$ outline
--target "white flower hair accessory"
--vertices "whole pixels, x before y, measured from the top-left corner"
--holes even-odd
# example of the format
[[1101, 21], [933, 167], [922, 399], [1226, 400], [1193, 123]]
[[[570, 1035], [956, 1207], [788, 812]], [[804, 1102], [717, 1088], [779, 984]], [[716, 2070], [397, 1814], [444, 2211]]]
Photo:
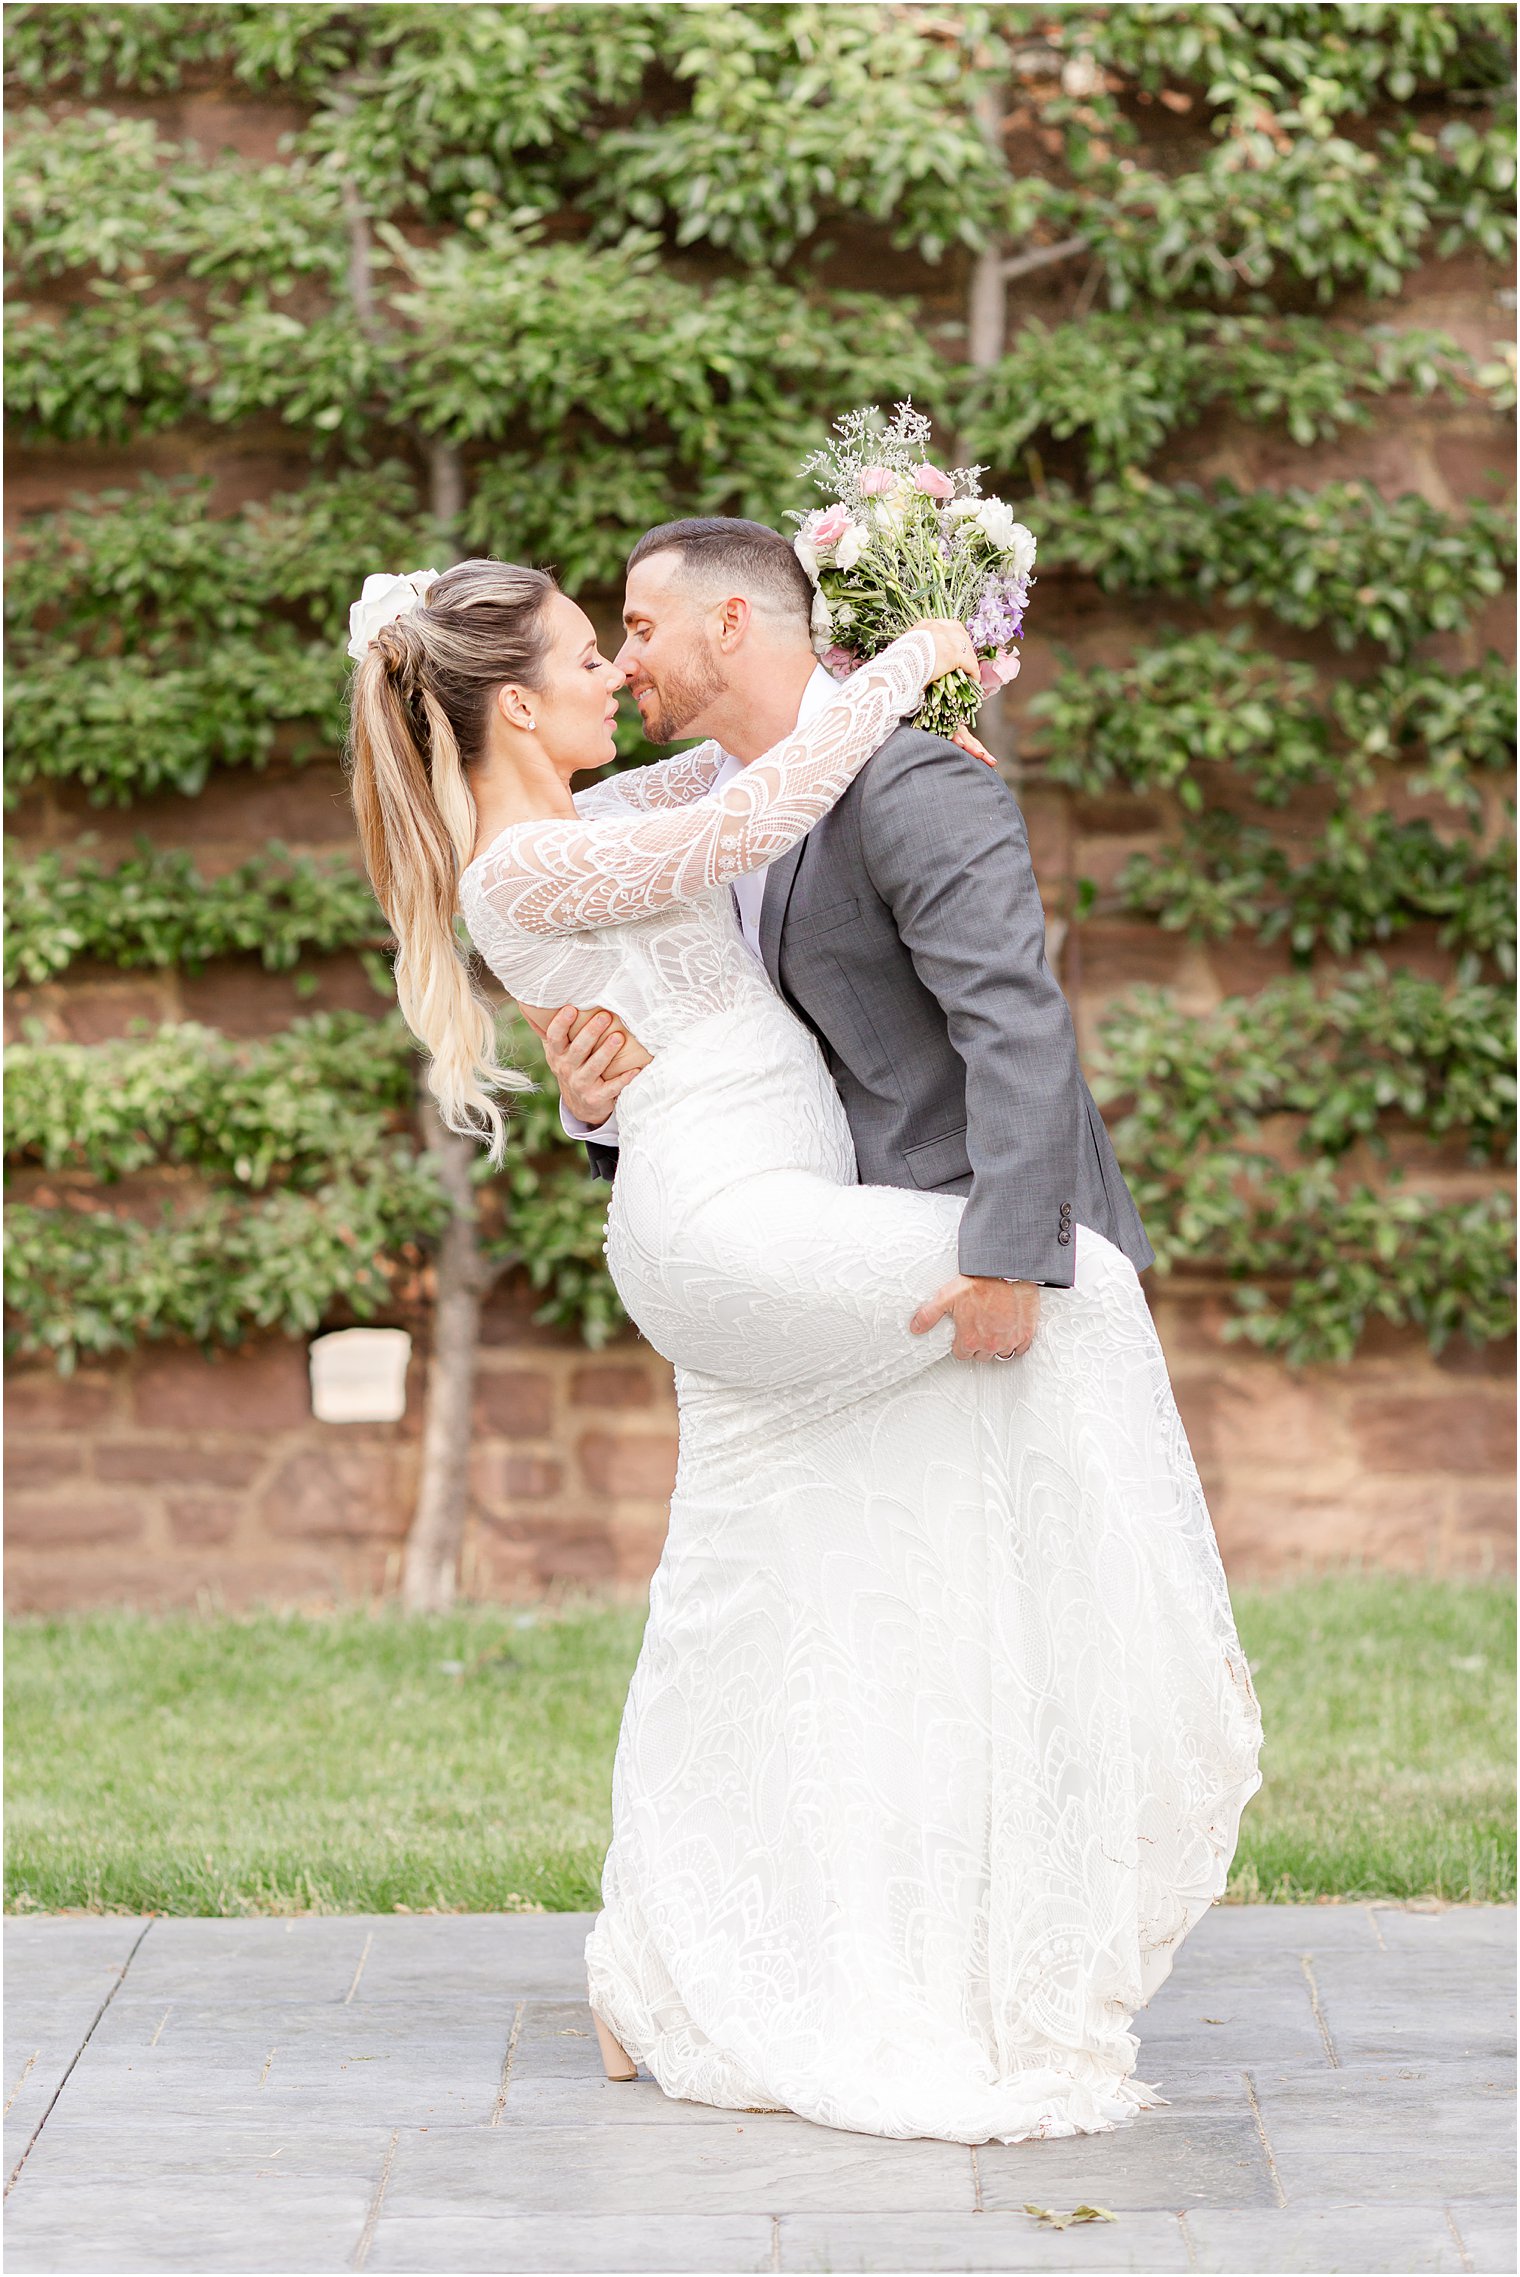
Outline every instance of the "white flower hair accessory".
[[432, 568], [404, 574], [372, 573], [365, 578], [360, 598], [351, 606], [349, 617], [350, 637], [346, 653], [356, 661], [361, 660], [381, 628], [419, 606], [429, 588], [441, 574]]

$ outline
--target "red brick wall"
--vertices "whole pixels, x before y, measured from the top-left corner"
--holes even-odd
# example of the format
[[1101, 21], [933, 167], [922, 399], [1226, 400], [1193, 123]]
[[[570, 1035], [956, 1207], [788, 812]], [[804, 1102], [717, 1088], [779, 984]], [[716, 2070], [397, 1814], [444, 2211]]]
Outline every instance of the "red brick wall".
[[[322, 1425], [310, 1419], [304, 1347], [274, 1339], [214, 1360], [163, 1347], [62, 1380], [48, 1370], [18, 1370], [10, 1377], [6, 1445], [7, 1605], [20, 1612], [96, 1604], [324, 1604], [394, 1588], [415, 1485], [422, 1361], [415, 1358], [407, 1418], [395, 1425]], [[1289, 1373], [1275, 1362], [1217, 1340], [1224, 1306], [1217, 1294], [1164, 1292], [1153, 1300], [1230, 1576], [1262, 1579], [1351, 1558], [1407, 1571], [1486, 1573], [1513, 1564], [1511, 1350], [1431, 1358], [1417, 1338], [1388, 1335], [1350, 1366]], [[595, 1355], [531, 1327], [526, 1305], [504, 1298], [490, 1308], [478, 1382], [463, 1583], [468, 1595], [517, 1598], [560, 1587], [641, 1588], [659, 1555], [675, 1458], [676, 1415], [668, 1368], [634, 1338]]]

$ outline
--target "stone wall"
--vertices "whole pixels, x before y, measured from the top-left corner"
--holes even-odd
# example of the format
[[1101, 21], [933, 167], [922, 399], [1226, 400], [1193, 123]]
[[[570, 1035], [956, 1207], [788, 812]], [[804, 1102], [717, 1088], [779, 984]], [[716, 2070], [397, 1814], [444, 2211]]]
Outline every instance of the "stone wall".
[[[415, 1355], [406, 1419], [396, 1425], [320, 1424], [311, 1420], [304, 1348], [281, 1338], [214, 1360], [166, 1348], [64, 1379], [41, 1369], [14, 1372], [9, 1385], [6, 1459], [7, 1603], [18, 1612], [97, 1604], [326, 1604], [394, 1588], [415, 1485], [421, 1363]], [[1218, 1336], [1226, 1307], [1217, 1293], [1171, 1289], [1152, 1298], [1231, 1578], [1270, 1579], [1353, 1558], [1397, 1570], [1485, 1574], [1513, 1563], [1513, 1351], [1452, 1349], [1436, 1362], [1414, 1336], [1377, 1337], [1351, 1367], [1289, 1371]], [[471, 1518], [462, 1567], [467, 1594], [510, 1599], [562, 1588], [640, 1589], [658, 1558], [675, 1461], [676, 1413], [667, 1366], [635, 1337], [595, 1354], [533, 1326], [526, 1303], [509, 1295], [489, 1307], [475, 1406]]]
[[[311, 1419], [304, 1348], [271, 1341], [216, 1359], [160, 1347], [64, 1380], [31, 1366], [9, 1388], [7, 1595], [14, 1608], [39, 1611], [93, 1603], [318, 1602], [382, 1591], [394, 1581], [414, 1490], [426, 1313], [396, 1316], [416, 1337], [408, 1414], [395, 1426], [323, 1425]], [[1415, 1335], [1373, 1334], [1351, 1365], [1294, 1372], [1220, 1336], [1230, 1303], [1217, 1287], [1152, 1277], [1152, 1300], [1232, 1577], [1260, 1578], [1350, 1557], [1401, 1568], [1480, 1573], [1512, 1560], [1512, 1351], [1455, 1346], [1435, 1360]], [[675, 1413], [668, 1369], [632, 1336], [598, 1356], [533, 1325], [527, 1295], [508, 1289], [489, 1308], [477, 1403], [465, 1588], [486, 1596], [522, 1595], [559, 1585], [638, 1588], [658, 1557], [674, 1460]], [[1069, 929], [1076, 880], [1109, 886], [1130, 852], [1169, 832], [1177, 816], [1167, 799], [1082, 799], [1049, 788], [1015, 758], [1052, 944], [1089, 1066], [1103, 1012], [1135, 983], [1163, 983], [1193, 1012], [1287, 971], [1285, 952], [1245, 939], [1207, 947], [1103, 911]], [[1183, 438], [1154, 474], [1273, 486], [1364, 476], [1391, 493], [1414, 489], [1447, 510], [1508, 480], [1509, 430], [1479, 406], [1389, 399], [1368, 429], [1310, 453], [1222, 414]], [[192, 849], [204, 871], [227, 869], [271, 837], [316, 853], [352, 843], [346, 795], [337, 762], [296, 769], [278, 759], [264, 771], [224, 773], [198, 799], [150, 798], [124, 813], [90, 807], [78, 791], [56, 785], [26, 798], [13, 824], [27, 850], [73, 845], [88, 831], [106, 856], [128, 853], [138, 835]], [[357, 958], [313, 959], [306, 996], [289, 977], [230, 960], [198, 974], [136, 975], [75, 966], [61, 985], [15, 992], [8, 1019], [87, 1043], [125, 1034], [136, 1020], [200, 1019], [236, 1035], [268, 1034], [314, 1008], [376, 1005]], [[312, 479], [303, 441], [273, 421], [226, 432], [187, 429], [120, 451], [88, 447], [20, 454], [7, 487], [11, 521], [152, 472], [211, 474], [217, 510]], [[1043, 580], [1006, 722], [1016, 746], [1029, 699], [1054, 676], [1057, 646], [1088, 663], [1121, 661], [1159, 620], [1183, 630], [1240, 616], [1107, 595], [1080, 579]], [[1440, 327], [1481, 353], [1511, 325], [1482, 262], [1452, 260], [1417, 271], [1396, 306], [1337, 306], [1343, 321]], [[156, 116], [168, 131], [265, 160], [296, 117], [274, 106], [196, 96], [121, 107]], [[1263, 643], [1334, 673], [1371, 666], [1261, 619]], [[1513, 644], [1508, 601], [1443, 649], [1452, 662]], [[953, 316], [960, 285], [903, 257], [896, 280]], [[1070, 279], [1038, 278], [1011, 314], [1065, 315]], [[1453, 1198], [1492, 1185], [1453, 1148], [1434, 1183]], [[846, 234], [839, 282], [884, 286], [880, 246], [851, 258]], [[1449, 971], [1430, 933], [1398, 940], [1397, 962]], [[1324, 814], [1312, 791], [1290, 809], [1287, 834], [1311, 843]], [[1391, 775], [1368, 795], [1406, 814], [1421, 811]], [[608, 631], [617, 619], [611, 596], [587, 597]]]

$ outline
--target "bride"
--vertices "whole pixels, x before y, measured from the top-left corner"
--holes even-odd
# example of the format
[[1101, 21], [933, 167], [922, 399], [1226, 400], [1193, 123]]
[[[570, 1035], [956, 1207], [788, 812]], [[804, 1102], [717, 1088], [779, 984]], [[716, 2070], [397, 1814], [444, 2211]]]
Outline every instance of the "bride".
[[718, 790], [712, 744], [570, 794], [571, 777], [609, 762], [620, 672], [599, 653], [591, 622], [541, 571], [482, 560], [370, 585], [356, 615], [350, 756], [357, 823], [372, 882], [397, 938], [397, 989], [447, 1121], [501, 1152], [506, 1138], [492, 1012], [473, 990], [455, 915], [497, 978], [524, 1006], [605, 1005], [653, 1054], [618, 1099], [621, 1157], [607, 1222], [608, 1266], [630, 1317], [676, 1370], [682, 1443], [669, 1527], [617, 1750], [603, 1908], [586, 1945], [591, 2004], [612, 2077], [643, 2064], [668, 2095], [731, 2108], [784, 2108], [839, 2129], [976, 2143], [1105, 2131], [1159, 2098], [1137, 2079], [1131, 2017], [1163, 1980], [1187, 1930], [1222, 1892], [1243, 1806], [1257, 1787], [1259, 1721], [1205, 1504], [1134, 1266], [1097, 1231], [1080, 1226], [1074, 1286], [1043, 1291], [1039, 1336], [1015, 1366], [978, 1368], [951, 1356], [951, 1324], [913, 1335], [913, 1312], [956, 1271], [959, 1197], [858, 1184], [849, 1127], [821, 1051], [742, 943], [729, 886], [802, 839], [938, 675], [976, 661], [960, 624], [922, 624], [857, 672], [800, 728]]

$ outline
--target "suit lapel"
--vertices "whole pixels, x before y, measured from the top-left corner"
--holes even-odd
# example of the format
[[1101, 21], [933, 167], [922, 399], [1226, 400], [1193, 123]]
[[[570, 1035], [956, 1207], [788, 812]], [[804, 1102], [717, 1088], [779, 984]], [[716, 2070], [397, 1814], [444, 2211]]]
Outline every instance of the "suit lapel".
[[773, 862], [766, 871], [759, 930], [759, 942], [764, 966], [774, 985], [784, 995], [779, 973], [781, 935], [788, 907], [807, 842], [805, 837]]

